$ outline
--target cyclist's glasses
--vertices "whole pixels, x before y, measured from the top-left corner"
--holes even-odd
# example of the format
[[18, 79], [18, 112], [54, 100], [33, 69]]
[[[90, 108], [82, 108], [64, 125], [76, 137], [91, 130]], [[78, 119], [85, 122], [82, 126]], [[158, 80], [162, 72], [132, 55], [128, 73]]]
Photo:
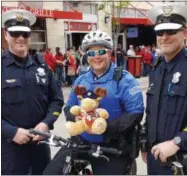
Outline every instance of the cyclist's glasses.
[[88, 56], [93, 57], [97, 54], [100, 56], [101, 56], [107, 53], [108, 49], [103, 49], [99, 50], [88, 50], [87, 53]]
[[176, 30], [160, 30], [156, 31], [156, 35], [159, 36], [163, 36], [165, 32], [166, 33], [168, 34], [166, 35], [171, 35], [169, 36], [177, 34], [177, 32], [182, 31], [182, 29], [178, 29]]
[[8, 33], [9, 33], [11, 37], [16, 38], [20, 37], [21, 36], [24, 38], [29, 38], [31, 36], [31, 32], [17, 31], [8, 31]]

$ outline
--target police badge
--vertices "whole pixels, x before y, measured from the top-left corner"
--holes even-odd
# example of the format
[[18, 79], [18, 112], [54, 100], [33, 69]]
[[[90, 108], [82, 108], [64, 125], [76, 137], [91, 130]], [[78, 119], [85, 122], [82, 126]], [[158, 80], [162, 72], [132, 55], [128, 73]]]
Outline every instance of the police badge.
[[17, 13], [16, 16], [16, 20], [21, 22], [22, 20], [23, 22], [23, 14], [21, 13]]
[[167, 17], [170, 16], [173, 10], [173, 6], [171, 5], [166, 5], [162, 7], [163, 13], [163, 15]]
[[181, 75], [181, 73], [179, 72], [177, 72], [173, 74], [172, 84], [173, 83], [175, 84], [178, 83], [180, 79], [179, 79]]

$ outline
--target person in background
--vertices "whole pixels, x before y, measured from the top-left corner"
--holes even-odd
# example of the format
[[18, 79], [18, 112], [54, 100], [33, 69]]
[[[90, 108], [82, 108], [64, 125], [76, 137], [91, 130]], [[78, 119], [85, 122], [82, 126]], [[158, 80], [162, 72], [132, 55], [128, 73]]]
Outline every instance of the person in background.
[[63, 82], [64, 85], [65, 84], [64, 75], [63, 77], [64, 69], [64, 65], [63, 61], [64, 57], [62, 53], [60, 52], [60, 48], [58, 47], [55, 48], [56, 54], [55, 56], [56, 60], [56, 66], [55, 73], [57, 80], [57, 82], [61, 87]]
[[127, 56], [135, 56], [134, 46], [132, 45], [130, 45], [128, 51], [127, 52]]
[[150, 72], [151, 70], [152, 56], [151, 52], [149, 51], [149, 47], [145, 47], [143, 50], [142, 54], [143, 68], [143, 76], [147, 76]]
[[90, 67], [90, 66], [87, 60], [87, 54], [82, 51], [81, 47], [79, 47], [80, 59], [80, 65], [78, 66], [77, 73], [79, 76], [87, 72], [88, 72], [88, 71]]
[[116, 50], [117, 64], [118, 67], [123, 67], [121, 68], [126, 69], [127, 55], [126, 53], [122, 48], [121, 44], [118, 44], [118, 46]]
[[69, 49], [71, 50], [65, 54], [67, 54], [67, 75], [70, 79], [69, 86], [71, 86], [74, 82], [76, 80], [77, 64], [77, 60], [75, 56], [75, 53], [73, 49]]
[[44, 139], [40, 136], [36, 135], [31, 135], [28, 130], [32, 128], [42, 132], [49, 132], [53, 127], [54, 122], [57, 120], [60, 114], [64, 103], [62, 92], [57, 85], [52, 73], [42, 60], [37, 57], [33, 57], [29, 55], [28, 51], [31, 38], [31, 26], [35, 23], [36, 19], [35, 15], [27, 10], [19, 9], [14, 9], [2, 13], [2, 23], [5, 30], [4, 32], [5, 38], [8, 44], [8, 50], [2, 55], [1, 64], [2, 69], [1, 72], [1, 91], [2, 95], [1, 100], [1, 175], [41, 175], [45, 167], [50, 161], [50, 149], [48, 145], [43, 143], [38, 146], [38, 142]]
[[44, 57], [45, 61], [50, 69], [53, 73], [55, 72], [56, 64], [56, 60], [51, 51], [51, 48], [47, 48], [45, 54], [44, 52]]

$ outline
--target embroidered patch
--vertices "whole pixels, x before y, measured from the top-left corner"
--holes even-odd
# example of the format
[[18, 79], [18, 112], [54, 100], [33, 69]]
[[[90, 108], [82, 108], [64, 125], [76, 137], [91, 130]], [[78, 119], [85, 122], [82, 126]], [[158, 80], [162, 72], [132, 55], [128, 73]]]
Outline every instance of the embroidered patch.
[[130, 89], [129, 88], [129, 93], [132, 95], [136, 95], [134, 94], [141, 92], [141, 90], [140, 86], [136, 86], [134, 87]]
[[15, 79], [10, 79], [5, 81], [8, 83], [13, 83], [17, 80]]

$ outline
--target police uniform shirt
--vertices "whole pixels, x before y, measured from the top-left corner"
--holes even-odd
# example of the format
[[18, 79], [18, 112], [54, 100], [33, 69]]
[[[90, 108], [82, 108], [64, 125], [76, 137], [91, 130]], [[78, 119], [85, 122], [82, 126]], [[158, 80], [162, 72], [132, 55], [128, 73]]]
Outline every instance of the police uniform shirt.
[[[147, 105], [148, 111], [148, 118], [151, 130], [156, 132], [156, 143], [165, 141], [173, 139], [185, 126], [187, 113], [186, 108], [187, 110], [187, 78], [186, 80], [187, 72], [187, 59], [185, 49], [182, 49], [177, 55], [176, 57], [172, 59], [169, 63], [166, 63], [164, 59], [161, 62], [150, 75], [150, 87], [147, 93], [148, 99]], [[153, 118], [156, 113], [156, 107], [152, 107], [155, 105], [154, 99], [155, 96], [159, 96], [159, 103], [157, 101], [158, 111], [158, 116], [155, 122]], [[159, 91], [155, 90], [158, 89], [157, 85], [161, 78], [162, 80], [162, 85]], [[153, 141], [154, 136], [150, 136], [150, 141], [154, 142]], [[162, 71], [164, 71], [163, 77], [160, 76]], [[158, 94], [160, 91], [160, 96]], [[179, 76], [175, 76], [178, 74]], [[152, 123], [156, 122], [156, 124]]]
[[21, 64], [21, 63], [17, 57], [16, 60], [14, 55], [8, 51], [7, 51], [2, 59], [2, 119], [7, 123], [11, 124], [12, 126], [4, 124], [2, 127], [3, 128], [2, 133], [5, 136], [11, 138], [14, 136], [15, 131], [15, 127], [22, 127], [26, 129], [35, 127], [38, 123], [43, 122], [47, 124], [51, 129], [54, 122], [60, 114], [64, 102], [63, 101], [62, 91], [57, 86], [51, 72], [44, 68], [38, 63], [30, 56], [26, 59], [26, 63]]

